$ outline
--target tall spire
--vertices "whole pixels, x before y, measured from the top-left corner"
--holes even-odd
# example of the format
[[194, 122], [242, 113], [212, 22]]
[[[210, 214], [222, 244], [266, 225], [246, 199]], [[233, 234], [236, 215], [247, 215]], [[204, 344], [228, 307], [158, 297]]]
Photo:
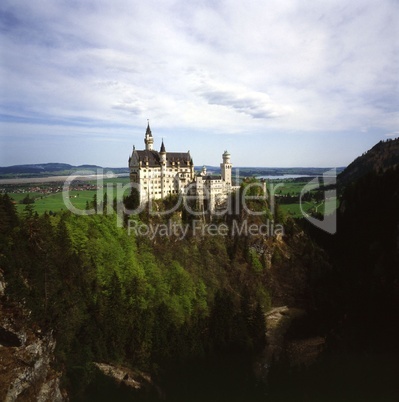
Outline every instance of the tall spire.
[[146, 135], [150, 136], [151, 137], [152, 137], [152, 133], [149, 125], [149, 119], [147, 119], [148, 125], [147, 123]]
[[146, 150], [152, 150], [153, 148], [153, 144], [154, 140], [153, 139], [151, 130], [149, 124], [149, 119], [147, 119], [148, 122], [144, 141], [146, 146]]
[[163, 139], [162, 138], [162, 142], [160, 152], [160, 160], [162, 165], [165, 166], [166, 166], [166, 152]]

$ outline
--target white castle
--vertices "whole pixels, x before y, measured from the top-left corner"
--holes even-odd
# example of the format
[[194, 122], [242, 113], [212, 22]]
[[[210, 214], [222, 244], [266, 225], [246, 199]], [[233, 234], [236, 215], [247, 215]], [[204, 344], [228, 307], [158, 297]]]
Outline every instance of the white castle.
[[207, 202], [208, 210], [212, 213], [219, 206], [225, 202], [229, 193], [237, 187], [232, 187], [232, 166], [229, 153], [225, 151], [222, 156], [223, 161], [220, 165], [221, 171], [221, 175], [217, 176], [213, 175], [208, 175], [204, 166], [199, 174], [195, 174], [193, 160], [189, 152], [167, 152], [163, 140], [159, 152], [153, 149], [154, 141], [150, 127], [148, 122], [144, 140], [145, 146], [145, 150], [136, 150], [134, 146], [129, 161], [130, 181], [138, 185], [140, 196], [140, 204], [144, 203], [150, 200], [161, 199], [171, 195], [194, 193], [202, 205], [204, 200]]

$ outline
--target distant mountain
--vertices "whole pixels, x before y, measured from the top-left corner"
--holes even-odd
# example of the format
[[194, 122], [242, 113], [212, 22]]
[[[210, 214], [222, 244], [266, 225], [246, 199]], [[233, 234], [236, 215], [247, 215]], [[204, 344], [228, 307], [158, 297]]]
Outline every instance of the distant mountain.
[[[43, 164], [35, 164], [17, 165], [4, 167], [0, 167], [0, 175], [13, 175], [33, 177], [38, 176], [66, 174], [70, 174], [78, 170], [91, 169], [100, 169], [103, 167], [96, 165], [85, 164], [76, 166], [64, 163], [45, 163]], [[110, 170], [116, 173], [128, 173], [128, 168], [102, 168], [109, 171]]]
[[31, 173], [35, 173], [52, 172], [59, 171], [70, 170], [74, 167], [72, 165], [63, 163], [47, 163], [43, 164], [34, 164], [20, 165], [16, 165], [5, 167], [0, 167], [0, 174], [12, 174]]
[[83, 165], [76, 166], [76, 168], [81, 169], [86, 169], [101, 168], [100, 166], [94, 165], [85, 164]]
[[387, 169], [399, 165], [399, 138], [395, 139], [390, 139], [385, 141], [381, 141], [368, 151], [361, 156], [355, 159], [338, 177], [338, 181], [340, 186], [344, 187], [348, 184], [357, 180], [369, 173], [373, 172], [378, 173], [383, 172]]

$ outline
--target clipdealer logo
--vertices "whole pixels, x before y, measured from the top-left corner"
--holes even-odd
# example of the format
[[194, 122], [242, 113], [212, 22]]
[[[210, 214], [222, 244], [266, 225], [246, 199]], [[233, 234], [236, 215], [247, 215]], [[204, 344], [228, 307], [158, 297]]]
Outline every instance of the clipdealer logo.
[[[324, 197], [323, 201], [320, 205], [324, 206], [323, 219], [317, 219], [306, 212], [303, 207], [304, 204], [303, 199], [303, 195], [313, 190], [319, 189], [321, 186], [319, 178], [317, 177], [312, 180], [303, 187], [299, 199], [300, 209], [303, 217], [315, 226], [330, 234], [335, 234], [337, 230], [336, 201], [337, 203], [336, 184], [336, 169], [332, 169], [325, 172], [322, 177], [323, 187], [328, 189], [324, 191]], [[330, 206], [330, 211], [327, 211], [327, 206]]]
[[[197, 235], [219, 235], [224, 236], [247, 235], [277, 236], [284, 233], [283, 224], [268, 220], [262, 224], [249, 223], [247, 219], [242, 221], [233, 220], [230, 228], [224, 223], [204, 223], [203, 216], [205, 211], [196, 211], [192, 209], [187, 201], [195, 201], [197, 196], [180, 193], [175, 203], [168, 210], [162, 211], [154, 209], [153, 199], [133, 210], [127, 209], [122, 201], [125, 196], [130, 195], [132, 188], [140, 192], [140, 185], [136, 183], [112, 183], [108, 182], [104, 186], [104, 178], [117, 178], [112, 172], [105, 172], [102, 168], [95, 171], [80, 171], [70, 175], [64, 183], [62, 195], [64, 203], [68, 210], [77, 215], [84, 215], [103, 214], [110, 215], [116, 213], [118, 226], [123, 228], [125, 220], [124, 216], [128, 215], [127, 226], [129, 234], [134, 233], [140, 236], [148, 236], [153, 239], [157, 236], [164, 237], [184, 238], [190, 232]], [[303, 217], [316, 227], [330, 234], [336, 233], [336, 169], [331, 169], [324, 173], [322, 178], [316, 177], [309, 182], [303, 187], [299, 196], [299, 205]], [[269, 183], [266, 191], [266, 183], [251, 182], [241, 190], [231, 194], [235, 199], [235, 203], [227, 203], [226, 208], [216, 212], [215, 216], [238, 214], [237, 208], [240, 204], [248, 216], [257, 216], [264, 215], [266, 211], [255, 211], [250, 208], [250, 201], [254, 200], [267, 201], [271, 215], [274, 216], [275, 210], [275, 194], [277, 189], [285, 185], [281, 183]], [[104, 194], [107, 194], [106, 203], [100, 208], [81, 209], [72, 204], [70, 194], [74, 181], [90, 179], [96, 181], [96, 197], [99, 201], [104, 200]], [[183, 207], [190, 216], [198, 217], [189, 224], [178, 223], [171, 220], [167, 223], [157, 224], [145, 223], [137, 221], [137, 216], [146, 209], [149, 215], [156, 216], [166, 216]], [[324, 198], [319, 205], [324, 212], [317, 214], [322, 220], [310, 214], [305, 209], [304, 195], [320, 188], [324, 188]], [[255, 192], [261, 195], [250, 195]], [[114, 199], [120, 200], [114, 204]], [[250, 191], [255, 189], [260, 191]]]
[[162, 237], [173, 238], [177, 240], [182, 240], [187, 237], [189, 233], [193, 236], [228, 236], [232, 237], [237, 236], [258, 236], [269, 237], [273, 236], [284, 235], [284, 228], [282, 224], [276, 224], [271, 219], [262, 224], [250, 223], [246, 220], [241, 221], [233, 220], [231, 227], [225, 223], [206, 223], [199, 219], [194, 220], [190, 223], [183, 224], [170, 220], [166, 223], [147, 224], [134, 219], [129, 219], [127, 223], [128, 234], [138, 237], [148, 237], [151, 241], [158, 237]]

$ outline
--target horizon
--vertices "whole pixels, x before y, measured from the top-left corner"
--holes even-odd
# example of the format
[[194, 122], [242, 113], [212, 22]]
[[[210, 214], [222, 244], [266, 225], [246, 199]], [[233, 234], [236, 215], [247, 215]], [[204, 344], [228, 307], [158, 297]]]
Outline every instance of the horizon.
[[[129, 169], [129, 166], [104, 166], [93, 164], [84, 163], [82, 164], [76, 165], [66, 162], [43, 162], [39, 163], [20, 164], [14, 165], [0, 166], [0, 168], [6, 168], [28, 166], [36, 166], [52, 164], [70, 165], [72, 167], [90, 167], [106, 169]], [[233, 165], [233, 169], [245, 168], [262, 169], [329, 169], [333, 168], [338, 169], [344, 169], [349, 165], [343, 166], [251, 166], [247, 165], [237, 166]], [[194, 164], [194, 168], [200, 168], [204, 166], [211, 168], [215, 168], [220, 169], [220, 166], [216, 165], [200, 164]]]
[[158, 150], [163, 138], [167, 151], [191, 151], [195, 161], [211, 166], [219, 163], [223, 150], [231, 152], [233, 165], [242, 167], [277, 166], [346, 166], [381, 140], [398, 137], [399, 116], [398, 77], [395, 67], [399, 51], [398, 33], [399, 2], [367, 0], [348, 2], [336, 0], [320, 3], [304, 3], [299, 0], [284, 2], [273, 0], [267, 3], [205, 0], [198, 3], [148, 1], [144, 3], [121, 0], [114, 2], [96, 1], [55, 3], [50, 0], [24, 2], [5, 0], [0, 6], [0, 30], [2, 49], [0, 68], [2, 99], [0, 106], [0, 165], [40, 164], [44, 160], [68, 160], [71, 165], [96, 164], [103, 166], [125, 166], [133, 146], [141, 150], [148, 118], [154, 138], [154, 149]]

